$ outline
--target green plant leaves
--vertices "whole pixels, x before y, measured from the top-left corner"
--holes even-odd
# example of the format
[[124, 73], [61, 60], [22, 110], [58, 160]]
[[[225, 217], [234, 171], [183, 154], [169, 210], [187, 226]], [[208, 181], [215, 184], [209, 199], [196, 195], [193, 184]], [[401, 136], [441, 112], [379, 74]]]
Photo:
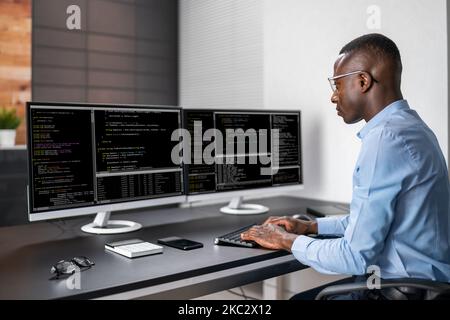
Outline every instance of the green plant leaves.
[[16, 115], [16, 111], [13, 109], [0, 108], [0, 130], [3, 129], [15, 129], [20, 125], [21, 119]]

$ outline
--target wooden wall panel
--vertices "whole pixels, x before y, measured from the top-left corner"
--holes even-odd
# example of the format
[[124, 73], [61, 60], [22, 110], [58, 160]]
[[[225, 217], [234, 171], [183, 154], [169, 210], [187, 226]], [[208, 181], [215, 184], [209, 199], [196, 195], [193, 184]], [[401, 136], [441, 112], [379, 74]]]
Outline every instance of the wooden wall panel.
[[18, 113], [22, 118], [22, 123], [17, 131], [16, 144], [25, 144], [25, 102], [31, 100], [31, 0], [0, 0], [0, 107], [7, 106], [11, 106], [16, 108]]

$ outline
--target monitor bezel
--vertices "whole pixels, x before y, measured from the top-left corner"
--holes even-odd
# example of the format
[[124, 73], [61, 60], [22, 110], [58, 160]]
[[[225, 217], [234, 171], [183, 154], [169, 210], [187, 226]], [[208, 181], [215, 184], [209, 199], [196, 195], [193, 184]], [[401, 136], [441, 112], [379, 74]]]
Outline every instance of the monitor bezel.
[[249, 109], [217, 108], [208, 107], [208, 108], [197, 108], [182, 107], [182, 124], [183, 128], [187, 128], [185, 112], [191, 111], [206, 112], [211, 111], [216, 112], [239, 113], [268, 113], [266, 114], [274, 113], [281, 114], [285, 113], [290, 114], [298, 114], [299, 118], [299, 129], [298, 127], [299, 138], [298, 142], [299, 146], [299, 158], [301, 182], [283, 185], [279, 185], [256, 188], [243, 189], [237, 190], [214, 191], [199, 193], [189, 194], [188, 183], [188, 165], [184, 164], [185, 184], [184, 188], [186, 195], [186, 199], [187, 203], [194, 202], [212, 200], [228, 199], [236, 197], [251, 196], [257, 196], [265, 193], [269, 193], [272, 195], [277, 195], [304, 189], [303, 155], [302, 142], [302, 127], [301, 123], [302, 117], [301, 110], [297, 109]]
[[[27, 210], [29, 222], [73, 217], [95, 214], [99, 212], [109, 212], [122, 211], [134, 209], [182, 203], [186, 201], [186, 195], [184, 189], [185, 185], [183, 180], [183, 195], [164, 196], [155, 198], [134, 200], [125, 201], [106, 204], [94, 205], [88, 205], [80, 207], [40, 211], [31, 211], [31, 192], [30, 188], [31, 174], [31, 141], [30, 118], [32, 106], [43, 107], [79, 107], [102, 108], [144, 109], [157, 109], [178, 111], [180, 114], [180, 125], [183, 126], [183, 116], [182, 109], [178, 106], [156, 105], [130, 104], [77, 103], [69, 102], [38, 102], [28, 101], [26, 105], [27, 150], [27, 167], [28, 171], [27, 194]], [[182, 167], [182, 178], [184, 181], [184, 167]]]

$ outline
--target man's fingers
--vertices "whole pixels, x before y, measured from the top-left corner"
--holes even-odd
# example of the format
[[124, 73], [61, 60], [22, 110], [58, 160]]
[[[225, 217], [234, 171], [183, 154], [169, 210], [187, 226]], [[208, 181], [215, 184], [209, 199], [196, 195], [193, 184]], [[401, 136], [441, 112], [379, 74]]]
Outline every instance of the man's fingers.
[[274, 221], [280, 218], [281, 217], [276, 216], [272, 216], [270, 217], [264, 221], [265, 222], [261, 225], [266, 225], [272, 223], [274, 222], [272, 221]]
[[266, 224], [265, 226], [278, 226], [284, 228], [285, 230], [290, 227], [290, 222], [289, 222], [283, 218], [278, 218], [280, 219], [275, 219]]
[[244, 240], [253, 240], [258, 237], [261, 233], [262, 226], [253, 226], [253, 227], [246, 231], [242, 233], [241, 234], [241, 239]]
[[249, 235], [248, 232], [248, 231], [242, 233], [241, 234], [240, 236], [242, 240], [251, 240]]
[[287, 217], [285, 216], [281, 217], [271, 217], [266, 220], [263, 224], [263, 225], [274, 224], [281, 224], [285, 225], [287, 222], [288, 224]]
[[241, 239], [244, 240], [253, 240], [251, 236], [251, 230], [255, 227], [253, 227], [251, 228], [246, 231], [242, 233], [241, 234]]

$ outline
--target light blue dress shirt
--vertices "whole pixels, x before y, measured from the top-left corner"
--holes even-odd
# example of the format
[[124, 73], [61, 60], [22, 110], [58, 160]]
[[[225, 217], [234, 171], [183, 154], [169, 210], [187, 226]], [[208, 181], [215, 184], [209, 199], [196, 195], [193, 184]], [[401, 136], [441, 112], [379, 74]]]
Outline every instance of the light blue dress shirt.
[[450, 282], [450, 191], [447, 167], [436, 137], [415, 111], [409, 108], [407, 101], [399, 100], [389, 105], [370, 120], [358, 134], [363, 143], [353, 174], [353, 192], [349, 215], [341, 218], [318, 218], [318, 234], [323, 235], [338, 235], [343, 237], [335, 239], [316, 239], [305, 236], [297, 236], [291, 249], [295, 257], [302, 263], [310, 266], [322, 273], [361, 275], [366, 274], [370, 265], [377, 265], [380, 269], [382, 278], [390, 278], [411, 277]]

